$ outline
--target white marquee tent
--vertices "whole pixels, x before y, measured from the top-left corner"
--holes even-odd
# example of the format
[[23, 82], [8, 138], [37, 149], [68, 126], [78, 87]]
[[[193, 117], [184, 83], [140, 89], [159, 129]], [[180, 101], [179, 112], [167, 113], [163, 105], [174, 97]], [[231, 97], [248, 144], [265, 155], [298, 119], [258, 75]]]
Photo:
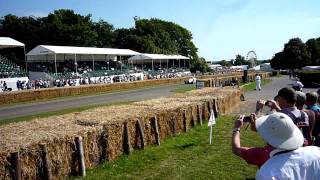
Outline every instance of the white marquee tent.
[[23, 47], [26, 45], [22, 43], [9, 37], [0, 37], [0, 49], [6, 48], [19, 47]]
[[10, 48], [21, 47], [23, 48], [24, 54], [24, 59], [26, 67], [27, 70], [26, 54], [25, 48], [25, 44], [22, 43], [16, 40], [9, 37], [0, 37], [0, 49]]
[[189, 60], [189, 58], [181, 55], [173, 55], [155, 54], [148, 54], [144, 53], [142, 54], [136, 55], [129, 58], [129, 63], [134, 64], [152, 64], [152, 71], [154, 68], [153, 64], [156, 63], [162, 64], [160, 63], [165, 62], [166, 62], [168, 69], [169, 64], [169, 60], [178, 60], [179, 62], [179, 68], [180, 66], [180, 60], [183, 60], [184, 68], [185, 66], [185, 60]]
[[63, 61], [71, 59], [75, 61], [75, 64], [77, 64], [77, 61], [85, 61], [92, 60], [94, 68], [94, 61], [102, 61], [115, 60], [117, 56], [120, 56], [120, 62], [121, 60], [121, 56], [133, 56], [141, 53], [127, 49], [100, 48], [90, 47], [84, 47], [62, 46], [55, 46], [43, 45], [39, 45], [27, 53], [27, 62], [42, 62], [55, 61], [55, 70], [57, 73], [57, 64], [56, 66], [57, 61]]

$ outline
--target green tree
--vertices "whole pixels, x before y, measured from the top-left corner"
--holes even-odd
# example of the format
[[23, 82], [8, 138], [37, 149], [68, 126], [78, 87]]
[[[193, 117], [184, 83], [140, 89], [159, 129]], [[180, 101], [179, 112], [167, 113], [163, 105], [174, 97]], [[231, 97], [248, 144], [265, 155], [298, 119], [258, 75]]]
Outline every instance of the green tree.
[[300, 68], [311, 64], [311, 54], [306, 44], [304, 44], [300, 38], [292, 38], [294, 39], [290, 39], [288, 43], [285, 44], [283, 52], [284, 56], [284, 63], [287, 67], [287, 69], [300, 69]]
[[278, 69], [276, 70], [283, 69], [287, 69], [288, 65], [283, 52], [280, 52], [276, 53], [274, 57], [271, 59], [270, 64], [273, 69]]
[[218, 61], [217, 64], [220, 64], [222, 66], [232, 66], [232, 65], [231, 61], [221, 60], [222, 61]]
[[109, 47], [109, 48], [114, 46], [115, 42], [115, 34], [113, 25], [103, 20], [99, 20], [98, 22], [94, 23], [93, 24], [93, 30], [97, 33], [96, 46], [99, 47]]
[[309, 39], [306, 43], [306, 44], [308, 47], [311, 54], [311, 65], [320, 65], [320, 38], [316, 38], [318, 39]]
[[249, 63], [244, 59], [246, 58], [242, 56], [238, 54], [238, 56], [237, 54], [234, 62], [234, 65], [246, 65]]
[[60, 9], [55, 11], [47, 16], [41, 19], [43, 23], [42, 31], [42, 35], [48, 44], [59, 45], [83, 46], [96, 46], [97, 42], [98, 34], [94, 30], [94, 26], [91, 20], [91, 14], [83, 16], [79, 14], [75, 14], [73, 10], [64, 9]]

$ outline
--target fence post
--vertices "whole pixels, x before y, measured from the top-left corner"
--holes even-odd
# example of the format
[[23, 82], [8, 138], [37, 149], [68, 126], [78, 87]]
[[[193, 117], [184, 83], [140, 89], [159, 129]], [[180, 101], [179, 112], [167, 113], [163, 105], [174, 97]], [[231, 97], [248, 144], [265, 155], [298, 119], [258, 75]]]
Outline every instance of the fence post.
[[144, 149], [145, 145], [145, 139], [144, 132], [140, 121], [138, 118], [137, 123], [138, 124], [136, 124], [138, 128], [137, 127], [138, 130], [141, 142], [141, 148]]
[[86, 176], [85, 162], [84, 157], [83, 140], [81, 136], [77, 136], [76, 138], [75, 136], [75, 141], [78, 155], [79, 163], [79, 176], [83, 176], [82, 177]]
[[42, 153], [43, 167], [44, 177], [45, 175], [44, 179], [51, 180], [52, 178], [51, 166], [49, 157], [47, 145], [43, 143], [41, 144], [40, 145], [43, 155]]

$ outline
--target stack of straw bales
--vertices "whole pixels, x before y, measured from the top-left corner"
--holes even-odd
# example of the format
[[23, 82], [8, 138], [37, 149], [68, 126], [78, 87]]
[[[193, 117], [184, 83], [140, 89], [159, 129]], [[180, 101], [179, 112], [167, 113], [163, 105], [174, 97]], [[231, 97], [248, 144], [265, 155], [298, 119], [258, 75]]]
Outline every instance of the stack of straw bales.
[[[80, 175], [82, 161], [86, 167], [93, 167], [105, 160], [111, 161], [123, 154], [128, 154], [135, 149], [143, 149], [146, 145], [156, 144], [160, 145], [162, 140], [169, 136], [175, 136], [186, 131], [194, 126], [204, 124], [209, 117], [211, 111], [217, 115], [226, 113], [238, 104], [242, 90], [231, 88], [205, 88], [166, 98], [161, 98], [134, 103], [127, 105], [100, 107], [80, 112], [32, 120], [33, 121], [16, 123], [0, 127], [0, 179], [9, 179], [19, 175], [24, 179], [35, 179], [43, 177], [51, 177], [55, 178], [67, 175]], [[79, 155], [80, 149], [75, 137], [82, 137], [83, 159]]]

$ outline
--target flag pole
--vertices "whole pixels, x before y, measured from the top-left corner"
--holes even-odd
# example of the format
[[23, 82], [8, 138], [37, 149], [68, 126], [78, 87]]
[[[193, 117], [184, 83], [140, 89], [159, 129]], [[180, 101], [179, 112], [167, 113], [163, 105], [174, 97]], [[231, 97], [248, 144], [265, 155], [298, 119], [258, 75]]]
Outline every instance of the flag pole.
[[211, 146], [212, 143], [212, 131], [213, 129], [211, 124], [210, 129], [210, 135], [209, 142]]

